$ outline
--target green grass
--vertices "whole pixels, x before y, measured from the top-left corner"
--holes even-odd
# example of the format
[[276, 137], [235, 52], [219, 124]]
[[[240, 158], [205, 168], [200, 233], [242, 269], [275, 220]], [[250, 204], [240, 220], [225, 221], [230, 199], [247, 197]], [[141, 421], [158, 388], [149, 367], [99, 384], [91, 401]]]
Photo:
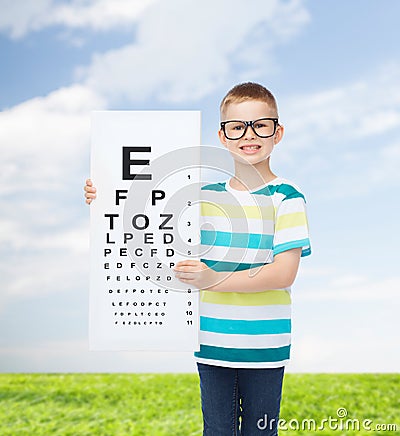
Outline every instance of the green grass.
[[[0, 374], [0, 436], [43, 435], [47, 436], [58, 435], [113, 435], [178, 436], [201, 435], [202, 428], [198, 380], [195, 374]], [[399, 409], [400, 374], [286, 374], [285, 379], [281, 418], [286, 420], [280, 435], [370, 435], [375, 434], [400, 435]], [[295, 429], [297, 425], [301, 428], [303, 419], [314, 420], [318, 427], [323, 419], [338, 418], [336, 411], [344, 407], [349, 415], [341, 421], [346, 426], [346, 419], [359, 420], [362, 431], [333, 430], [327, 422], [324, 430]], [[365, 418], [371, 420], [371, 430], [378, 424], [397, 424], [397, 431], [372, 431], [362, 430], [362, 422]]]
[[[375, 434], [400, 435], [400, 421], [399, 417], [400, 405], [400, 374], [289, 374], [285, 377], [284, 394], [281, 412], [281, 417], [289, 423], [285, 427], [290, 429], [290, 420], [294, 418], [301, 424], [303, 420], [310, 419], [315, 420], [317, 427], [322, 425], [324, 419], [338, 419], [338, 423], [332, 422], [331, 429], [326, 422], [324, 430], [314, 431], [306, 430], [280, 431], [285, 435], [308, 435], [312, 434], [335, 435], [370, 435]], [[377, 431], [376, 427], [381, 424], [397, 424], [397, 431]], [[337, 429], [336, 425], [340, 423], [337, 412], [342, 408], [346, 409], [347, 416], [341, 420], [344, 430]], [[350, 430], [354, 428], [349, 420], [357, 420], [360, 424], [360, 431], [346, 431], [346, 425]], [[363, 420], [370, 420], [370, 430], [363, 429]], [[296, 429], [296, 421], [291, 428]]]

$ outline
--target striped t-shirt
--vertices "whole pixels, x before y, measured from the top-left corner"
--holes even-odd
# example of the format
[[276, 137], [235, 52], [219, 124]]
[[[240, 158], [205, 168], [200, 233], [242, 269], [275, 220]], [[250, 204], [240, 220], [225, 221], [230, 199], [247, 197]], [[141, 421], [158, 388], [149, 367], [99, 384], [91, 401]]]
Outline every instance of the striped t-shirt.
[[[284, 178], [278, 178], [252, 191], [239, 191], [232, 188], [229, 181], [202, 186], [201, 211], [201, 261], [216, 271], [237, 271], [249, 269], [249, 274], [257, 274], [257, 267], [273, 262], [275, 255], [294, 248], [302, 248], [302, 257], [310, 254], [310, 245], [304, 196], [294, 184]], [[201, 291], [200, 302], [200, 351], [195, 353], [197, 362], [220, 366], [242, 368], [269, 368], [284, 366], [289, 361], [291, 338], [291, 292], [289, 287], [284, 289], [267, 289], [261, 292], [249, 293]]]

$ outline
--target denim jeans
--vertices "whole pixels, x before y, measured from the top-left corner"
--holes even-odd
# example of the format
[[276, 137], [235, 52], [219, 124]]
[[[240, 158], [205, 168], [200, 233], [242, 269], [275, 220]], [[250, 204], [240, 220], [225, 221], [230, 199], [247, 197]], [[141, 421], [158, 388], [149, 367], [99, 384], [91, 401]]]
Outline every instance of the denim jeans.
[[277, 435], [277, 425], [279, 417], [284, 367], [263, 369], [228, 368], [197, 363], [200, 379], [200, 383], [204, 430], [203, 436], [251, 436], [256, 435], [273, 436]]

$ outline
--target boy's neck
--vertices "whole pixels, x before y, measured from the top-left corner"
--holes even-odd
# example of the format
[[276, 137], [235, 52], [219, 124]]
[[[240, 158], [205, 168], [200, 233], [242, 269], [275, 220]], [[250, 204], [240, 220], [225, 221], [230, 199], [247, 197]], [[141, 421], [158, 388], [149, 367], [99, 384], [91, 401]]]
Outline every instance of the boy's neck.
[[232, 178], [230, 184], [233, 189], [240, 190], [252, 190], [269, 182], [278, 177], [271, 171], [269, 163], [269, 159], [266, 160], [255, 165], [242, 164], [236, 161], [235, 162], [235, 174]]

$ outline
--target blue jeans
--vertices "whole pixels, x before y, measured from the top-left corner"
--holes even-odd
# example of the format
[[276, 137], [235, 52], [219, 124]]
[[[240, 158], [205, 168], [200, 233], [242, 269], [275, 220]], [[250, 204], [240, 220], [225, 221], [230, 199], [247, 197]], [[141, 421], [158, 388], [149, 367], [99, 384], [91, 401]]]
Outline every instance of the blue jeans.
[[273, 436], [277, 435], [277, 425], [279, 417], [284, 367], [265, 369], [228, 368], [197, 363], [200, 379], [200, 383], [204, 430], [203, 436], [251, 436], [256, 435]]

